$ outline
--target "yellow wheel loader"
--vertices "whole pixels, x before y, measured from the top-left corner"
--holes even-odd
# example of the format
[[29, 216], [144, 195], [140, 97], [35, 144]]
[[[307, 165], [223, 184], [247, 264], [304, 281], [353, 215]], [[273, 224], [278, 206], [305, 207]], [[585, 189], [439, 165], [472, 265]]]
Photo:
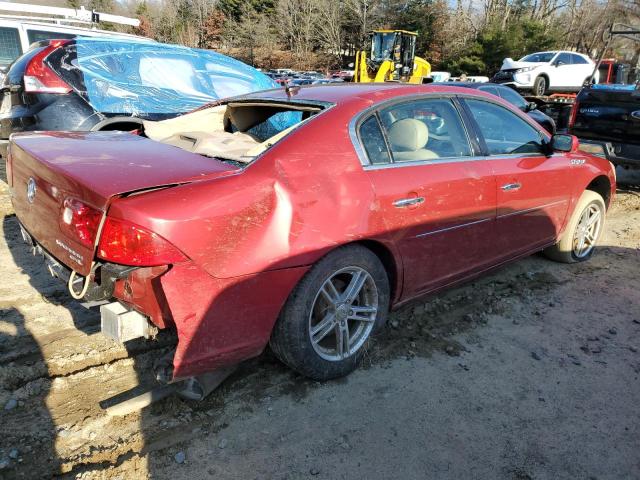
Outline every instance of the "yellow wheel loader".
[[425, 60], [415, 55], [417, 33], [401, 30], [375, 30], [370, 35], [370, 49], [369, 58], [364, 50], [356, 52], [355, 70], [353, 81], [363, 83], [394, 81], [418, 84], [423, 83], [431, 71], [431, 65]]

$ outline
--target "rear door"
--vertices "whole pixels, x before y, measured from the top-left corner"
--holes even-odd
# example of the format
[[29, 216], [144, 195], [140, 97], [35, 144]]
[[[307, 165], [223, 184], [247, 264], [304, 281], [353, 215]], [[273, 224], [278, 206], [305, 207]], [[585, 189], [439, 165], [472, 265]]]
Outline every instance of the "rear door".
[[475, 124], [488, 162], [495, 173], [497, 185], [497, 245], [503, 258], [513, 257], [546, 245], [554, 241], [563, 227], [566, 218], [572, 187], [569, 160], [562, 154], [545, 155], [548, 136], [540, 128], [507, 107], [485, 98], [466, 98], [464, 101]]
[[495, 183], [490, 164], [475, 157], [475, 151], [463, 125], [456, 102], [450, 98], [425, 96], [385, 106], [367, 116], [358, 126], [359, 137], [364, 147], [363, 158], [364, 169], [374, 188], [377, 202], [371, 207], [373, 222], [396, 247], [402, 255], [404, 279], [403, 299], [409, 298], [452, 282], [491, 263], [495, 257], [494, 243], [495, 231]]
[[584, 79], [581, 74], [581, 70], [578, 66], [577, 70], [573, 64], [572, 54], [563, 52], [557, 56], [553, 63], [554, 72], [551, 78], [551, 83], [550, 87], [554, 88], [571, 87], [577, 87], [581, 85]]

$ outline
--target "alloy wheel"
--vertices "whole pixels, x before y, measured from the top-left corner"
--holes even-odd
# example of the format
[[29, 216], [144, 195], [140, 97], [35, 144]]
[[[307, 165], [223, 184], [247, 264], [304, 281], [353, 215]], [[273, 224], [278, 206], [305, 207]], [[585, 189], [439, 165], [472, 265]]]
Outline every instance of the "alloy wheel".
[[576, 227], [573, 240], [573, 253], [576, 258], [580, 259], [589, 255], [594, 248], [601, 229], [603, 215], [601, 210], [597, 204], [592, 203], [584, 210]]
[[369, 337], [373, 329], [378, 313], [378, 291], [372, 276], [364, 269], [354, 266], [339, 269], [325, 280], [315, 297], [309, 317], [309, 335], [313, 348], [319, 356], [328, 361], [340, 361], [353, 355], [359, 350]]

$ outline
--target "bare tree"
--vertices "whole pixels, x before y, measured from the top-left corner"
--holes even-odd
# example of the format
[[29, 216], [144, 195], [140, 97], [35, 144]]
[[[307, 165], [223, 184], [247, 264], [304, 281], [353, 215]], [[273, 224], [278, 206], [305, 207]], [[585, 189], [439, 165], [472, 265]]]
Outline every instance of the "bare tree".
[[332, 64], [339, 64], [341, 59], [343, 39], [343, 30], [342, 30], [344, 14], [343, 2], [332, 0], [318, 0], [317, 6], [318, 8], [318, 20], [317, 31], [320, 43], [323, 48], [333, 59]]
[[310, 63], [310, 57], [317, 40], [316, 28], [319, 23], [319, 17], [318, 0], [280, 0], [277, 5], [277, 14], [283, 34], [288, 41], [290, 48], [294, 53], [298, 61], [303, 66], [308, 67]]

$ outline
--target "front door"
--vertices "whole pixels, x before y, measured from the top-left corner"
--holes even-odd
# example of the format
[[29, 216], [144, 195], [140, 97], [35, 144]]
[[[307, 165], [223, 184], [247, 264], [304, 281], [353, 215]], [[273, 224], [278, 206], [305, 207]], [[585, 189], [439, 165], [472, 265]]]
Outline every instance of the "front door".
[[545, 155], [547, 138], [540, 128], [504, 106], [482, 99], [464, 99], [485, 144], [487, 159], [495, 173], [497, 188], [497, 218], [498, 246], [503, 257], [515, 256], [549, 244], [557, 238], [566, 219], [571, 194], [570, 167], [563, 155]]
[[456, 106], [450, 98], [434, 98], [424, 97], [410, 102], [395, 104], [379, 110], [360, 124], [359, 134], [370, 164], [364, 167], [375, 191], [376, 201], [372, 208], [374, 222], [387, 232], [388, 240], [393, 242], [402, 256], [404, 280], [402, 298], [406, 299], [450, 283], [490, 264], [498, 254], [493, 247], [495, 238], [495, 181], [489, 163], [475, 158]]

